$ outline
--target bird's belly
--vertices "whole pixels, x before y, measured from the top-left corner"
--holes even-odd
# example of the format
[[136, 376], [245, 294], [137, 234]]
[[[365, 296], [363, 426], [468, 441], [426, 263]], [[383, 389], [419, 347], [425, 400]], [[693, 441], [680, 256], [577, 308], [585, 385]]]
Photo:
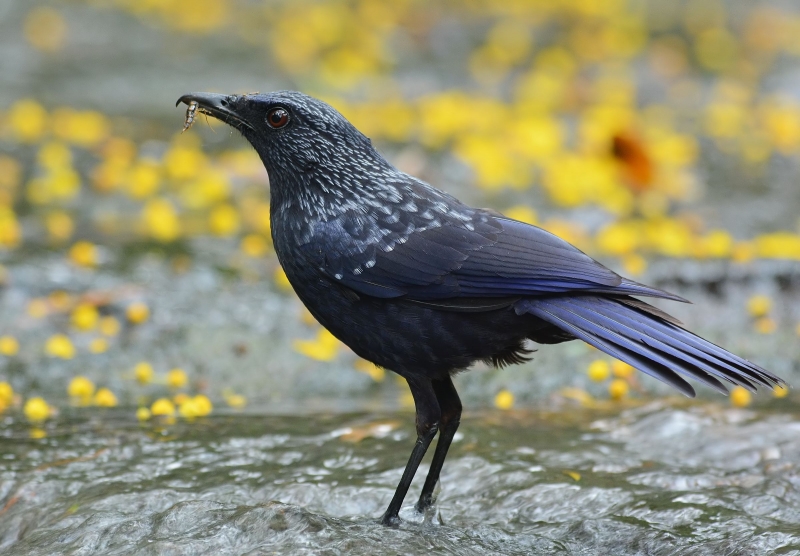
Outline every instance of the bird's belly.
[[476, 313], [460, 313], [437, 310], [402, 300], [368, 298], [364, 296], [356, 296], [339, 285], [320, 277], [310, 280], [287, 274], [298, 295], [314, 317], [334, 335], [361, 357], [402, 375], [424, 374], [433, 378], [466, 368], [477, 360], [487, 359], [516, 347], [526, 338], [525, 319], [518, 316], [510, 309]]

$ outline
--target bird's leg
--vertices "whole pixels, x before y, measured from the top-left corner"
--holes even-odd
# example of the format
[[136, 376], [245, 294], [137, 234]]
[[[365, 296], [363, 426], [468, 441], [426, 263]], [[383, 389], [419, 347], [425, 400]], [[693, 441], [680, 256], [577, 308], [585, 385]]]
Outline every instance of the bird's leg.
[[441, 414], [434, 389], [430, 380], [426, 378], [406, 378], [415, 402], [417, 439], [403, 474], [392, 499], [386, 511], [380, 520], [383, 525], [396, 525], [399, 520], [398, 513], [420, 463], [438, 429]]
[[429, 471], [416, 507], [417, 511], [422, 512], [434, 502], [433, 491], [438, 481], [442, 467], [455, 434], [459, 426], [462, 409], [461, 402], [450, 377], [444, 379], [431, 381], [433, 386], [441, 412], [440, 427], [440, 435]]

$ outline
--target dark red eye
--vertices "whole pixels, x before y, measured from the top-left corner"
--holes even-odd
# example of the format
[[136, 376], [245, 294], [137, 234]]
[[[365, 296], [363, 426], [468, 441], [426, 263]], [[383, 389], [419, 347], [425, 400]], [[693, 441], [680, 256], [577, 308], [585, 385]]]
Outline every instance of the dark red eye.
[[272, 128], [277, 129], [284, 127], [288, 123], [289, 119], [289, 114], [285, 109], [281, 108], [274, 108], [268, 112], [267, 117], [267, 122]]

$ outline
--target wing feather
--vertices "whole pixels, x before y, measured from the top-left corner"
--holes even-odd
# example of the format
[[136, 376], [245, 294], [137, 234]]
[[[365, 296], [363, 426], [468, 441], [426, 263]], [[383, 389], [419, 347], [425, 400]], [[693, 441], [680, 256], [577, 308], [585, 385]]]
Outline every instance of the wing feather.
[[[664, 292], [624, 279], [562, 239], [538, 227], [496, 215], [487, 211], [462, 206], [462, 213], [432, 222], [412, 219], [404, 223], [406, 229], [398, 231], [395, 218], [391, 227], [383, 226], [381, 222], [365, 223], [365, 215], [346, 213], [330, 221], [319, 224], [301, 252], [309, 264], [314, 264], [329, 277], [360, 294], [382, 298], [404, 297], [410, 300], [427, 302], [464, 298], [472, 299], [517, 296], [538, 296], [578, 291], [598, 292], [678, 298]], [[496, 306], [467, 303], [470, 308]]]

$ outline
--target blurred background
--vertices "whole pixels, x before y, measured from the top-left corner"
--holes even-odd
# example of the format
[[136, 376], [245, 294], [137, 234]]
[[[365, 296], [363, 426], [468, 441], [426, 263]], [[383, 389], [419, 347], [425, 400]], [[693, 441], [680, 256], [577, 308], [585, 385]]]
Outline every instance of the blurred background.
[[[465, 1], [379, 0], [6, 0], [0, 4], [0, 404], [8, 438], [42, 438], [60, 431], [58, 417], [116, 416], [125, 423], [177, 414], [184, 425], [211, 412], [219, 415], [411, 410], [408, 388], [389, 373], [358, 359], [314, 321], [293, 294], [275, 258], [269, 232], [269, 178], [250, 146], [228, 127], [199, 115], [191, 129], [183, 133], [184, 107], [174, 108], [177, 97], [191, 91], [238, 93], [294, 88], [328, 101], [360, 128], [395, 165], [475, 205], [490, 207], [558, 234], [620, 273], [690, 298], [695, 305], [661, 304], [695, 331], [793, 382], [800, 374], [800, 7], [789, 0], [562, 0]], [[456, 378], [465, 406], [502, 412], [543, 406], [560, 411], [626, 411], [641, 407], [685, 407], [667, 388], [581, 343], [542, 348], [531, 363], [502, 371], [481, 367]], [[785, 389], [754, 396], [739, 388], [709, 408], [754, 406], [769, 412], [792, 413], [795, 394]], [[700, 398], [715, 396], [700, 386]]]
[[[19, 392], [66, 396], [67, 382], [79, 374], [107, 387], [128, 406], [159, 392], [138, 388], [132, 369], [141, 361], [153, 367], [155, 380], [178, 367], [195, 389], [221, 401], [222, 389], [266, 406], [322, 403], [409, 402], [404, 386], [354, 356], [317, 325], [291, 293], [270, 245], [268, 177], [252, 149], [226, 126], [200, 116], [190, 131], [182, 133], [184, 110], [173, 106], [178, 96], [189, 91], [240, 92], [297, 89], [327, 100], [353, 121], [399, 167], [478, 206], [492, 207], [558, 234], [621, 273], [672, 290], [697, 302], [697, 307], [668, 307], [691, 327], [786, 377], [795, 372], [800, 318], [797, 301], [800, 252], [800, 13], [791, 2], [707, 1], [699, 2], [595, 1], [535, 2], [262, 2], [226, 0], [8, 1], [0, 9], [0, 243], [4, 290], [0, 303], [0, 375]], [[594, 385], [584, 371], [597, 355], [581, 344], [548, 348], [523, 369], [472, 372], [462, 378], [470, 402], [489, 405], [501, 390], [522, 402], [546, 397], [568, 385], [608, 398], [606, 380]], [[646, 392], [658, 386], [645, 379], [630, 384]]]

